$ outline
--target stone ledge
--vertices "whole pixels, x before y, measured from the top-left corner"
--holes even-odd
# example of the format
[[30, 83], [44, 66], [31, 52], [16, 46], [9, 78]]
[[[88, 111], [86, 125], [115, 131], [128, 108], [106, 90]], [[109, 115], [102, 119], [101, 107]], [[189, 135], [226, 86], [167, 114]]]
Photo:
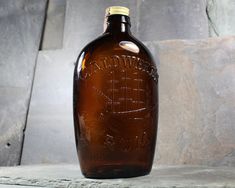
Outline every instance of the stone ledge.
[[15, 185], [27, 186], [44, 187], [69, 188], [84, 187], [93, 187], [97, 188], [102, 187], [123, 187], [127, 188], [131, 187], [158, 188], [187, 188], [191, 187], [210, 188], [235, 188], [235, 168], [229, 167], [217, 167], [195, 166], [164, 166], [154, 167], [150, 175], [134, 178], [119, 179], [99, 180], [87, 179], [83, 177], [78, 166], [79, 165], [66, 164], [62, 165], [51, 165], [29, 166], [7, 167], [0, 167], [0, 187], [7, 185], [12, 185], [8, 187], [15, 187]]

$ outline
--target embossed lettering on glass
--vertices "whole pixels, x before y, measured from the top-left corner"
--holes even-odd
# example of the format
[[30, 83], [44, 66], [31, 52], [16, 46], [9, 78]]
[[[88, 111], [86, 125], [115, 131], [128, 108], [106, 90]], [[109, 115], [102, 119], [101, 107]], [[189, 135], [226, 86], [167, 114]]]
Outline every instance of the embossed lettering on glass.
[[109, 7], [106, 11], [106, 24], [104, 33], [98, 38], [87, 45], [80, 54], [77, 61], [74, 72], [74, 88], [73, 92], [74, 123], [77, 151], [82, 172], [86, 178], [113, 178], [130, 177], [144, 175], [150, 173], [153, 161], [156, 141], [158, 117], [158, 75], [156, 66], [150, 53], [146, 47], [131, 34], [130, 29], [130, 25], [129, 10], [125, 7]]

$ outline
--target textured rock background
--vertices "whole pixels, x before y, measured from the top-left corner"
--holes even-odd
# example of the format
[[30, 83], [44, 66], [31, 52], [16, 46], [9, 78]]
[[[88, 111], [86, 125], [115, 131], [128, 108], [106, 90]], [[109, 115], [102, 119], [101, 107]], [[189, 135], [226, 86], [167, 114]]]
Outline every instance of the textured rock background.
[[[211, 36], [235, 35], [234, 15], [235, 9], [234, 0], [157, 0], [135, 0], [131, 1], [103, 0], [97, 0], [95, 5], [93, 0], [49, 0], [42, 44], [37, 60], [37, 66], [30, 105], [28, 110], [30, 91], [42, 26], [44, 12], [46, 8], [46, 0], [30, 0], [8, 1], [0, 0], [0, 117], [0, 165], [11, 165], [18, 164], [27, 112], [29, 109], [22, 159], [22, 164], [73, 162], [77, 162], [73, 132], [72, 109], [72, 80], [74, 63], [82, 47], [102, 33], [104, 13], [105, 8], [112, 5], [121, 5], [128, 6], [131, 11], [132, 31], [135, 36], [145, 42], [155, 56], [158, 65], [160, 77], [160, 112], [158, 142], [156, 157], [156, 164], [198, 164], [235, 166], [235, 146], [234, 103], [235, 99], [234, 68], [234, 37], [216, 38], [207, 39]], [[13, 78], [12, 75], [19, 75]]]
[[222, 38], [188, 41], [178, 40], [147, 44], [153, 46], [152, 50], [155, 55], [159, 57], [159, 73], [160, 79], [159, 83], [160, 109], [159, 129], [156, 160], [157, 164], [191, 164], [224, 165], [235, 166], [235, 160], [235, 91], [235, 37]]
[[35, 63], [38, 51], [43, 23], [45, 10], [46, 0], [41, 0], [37, 1], [33, 0], [10, 0], [6, 1], [2, 0], [0, 2], [0, 165], [14, 165], [19, 164], [24, 128], [25, 128], [26, 118], [34, 73]]
[[189, 39], [208, 38], [208, 22], [206, 12], [206, 1], [204, 0], [190, 1], [192, 0], [150, 0], [152, 1], [144, 0], [138, 0], [138, 5], [139, 9], [138, 20], [137, 36], [140, 40], [145, 41], [161, 40], [174, 39]]
[[224, 1], [218, 0], [207, 0], [207, 11], [209, 19], [209, 26], [210, 36], [217, 36], [234, 35], [235, 33], [235, 24], [234, 20], [235, 14], [235, 1], [233, 0], [222, 0]]

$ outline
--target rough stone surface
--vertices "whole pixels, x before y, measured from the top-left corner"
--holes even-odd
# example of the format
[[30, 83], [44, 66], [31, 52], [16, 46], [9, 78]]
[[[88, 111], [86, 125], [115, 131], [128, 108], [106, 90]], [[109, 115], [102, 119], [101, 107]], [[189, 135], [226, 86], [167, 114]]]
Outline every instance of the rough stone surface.
[[[0, 185], [0, 188], [35, 188], [35, 186], [29, 186], [15, 185], [2, 185], [4, 184]], [[37, 187], [41, 188], [38, 186], [37, 186]]]
[[148, 188], [189, 188], [193, 187], [202, 188], [235, 188], [235, 168], [221, 167], [217, 168], [200, 166], [164, 166], [154, 167], [150, 175], [134, 178], [102, 180], [88, 179], [83, 177], [77, 165], [58, 165], [50, 166], [28, 166], [0, 168], [0, 186], [8, 184], [13, 185], [17, 185], [41, 187], [73, 188], [83, 187], [96, 188], [121, 187], [130, 188], [134, 187], [141, 188], [143, 187]]
[[37, 53], [39, 45], [45, 8], [46, 0], [10, 0], [6, 1], [2, 0], [0, 2], [0, 80], [0, 165], [15, 165], [19, 163], [23, 134], [30, 95], [31, 87]]
[[224, 1], [218, 0], [207, 0], [207, 11], [209, 19], [209, 26], [210, 36], [218, 36], [235, 35], [235, 23], [234, 19], [235, 15], [235, 1], [233, 0], [222, 0]]
[[61, 50], [56, 50], [52, 51], [40, 51], [38, 56], [37, 65], [37, 69], [35, 73], [34, 85], [32, 93], [32, 97], [30, 105], [30, 110], [28, 116], [27, 127], [26, 131], [21, 164], [46, 163], [71, 162], [77, 162], [77, 159], [73, 127], [72, 104], [72, 94], [73, 72], [75, 59], [72, 59], [73, 55], [69, 51]]
[[155, 57], [159, 57], [158, 66], [159, 70], [160, 112], [158, 139], [156, 157], [157, 164], [198, 164], [235, 166], [235, 128], [234, 124], [235, 120], [235, 37], [227, 37], [225, 38], [218, 38], [203, 40], [179, 40], [148, 44]]
[[154, 41], [172, 39], [193, 39], [208, 38], [208, 21], [206, 13], [206, 0], [196, 0], [198, 1], [190, 0], [138, 0], [138, 19], [137, 36], [140, 40], [145, 41]]

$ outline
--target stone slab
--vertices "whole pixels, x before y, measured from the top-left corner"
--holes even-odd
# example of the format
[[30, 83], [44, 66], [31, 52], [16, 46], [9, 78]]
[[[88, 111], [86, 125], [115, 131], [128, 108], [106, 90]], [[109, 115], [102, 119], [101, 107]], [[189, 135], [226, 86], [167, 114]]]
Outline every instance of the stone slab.
[[147, 43], [156, 58], [158, 56], [159, 80], [159, 97], [160, 105], [159, 128], [155, 163], [160, 164], [193, 164], [218, 166], [219, 165], [235, 166], [235, 103], [235, 37], [225, 37], [223, 38], [213, 38], [205, 40], [178, 40], [166, 41], [158, 43]]
[[23, 136], [23, 132], [25, 127], [26, 117], [34, 72], [36, 58], [39, 46], [42, 27], [44, 17], [46, 0], [13, 0], [3, 1], [0, 1], [0, 55], [0, 165], [14, 165], [19, 164]]
[[206, 13], [206, 1], [204, 0], [149, 0], [138, 0], [138, 19], [137, 36], [140, 40], [145, 41], [155, 41], [173, 39], [199, 39], [208, 37], [208, 21]]
[[29, 112], [28, 116], [27, 127], [25, 134], [25, 138], [22, 156], [21, 164], [49, 163], [70, 162], [77, 162], [77, 158], [74, 134], [72, 106], [72, 89], [73, 77], [74, 63], [76, 59], [73, 59], [73, 56], [70, 51], [62, 50], [54, 50], [52, 51], [40, 51], [38, 56], [33, 89]]
[[65, 165], [33, 166], [24, 166], [16, 167], [0, 168], [0, 185], [10, 184], [12, 185], [35, 186], [65, 188], [75, 188], [79, 187], [100, 188], [115, 187], [122, 188], [133, 188], [131, 187], [139, 188], [143, 187], [148, 188], [189, 188], [193, 187], [202, 188], [235, 188], [235, 169], [230, 167], [219, 167], [193, 166], [164, 166], [154, 167], [150, 175], [135, 178], [115, 179], [101, 180], [91, 179], [87, 179], [82, 176], [78, 165], [73, 165], [63, 164]]
[[207, 0], [207, 7], [208, 17], [210, 18], [209, 22], [209, 26], [210, 36], [218, 36], [235, 35], [235, 23], [234, 19], [235, 15], [235, 1], [233, 0], [222, 0], [224, 1], [218, 0]]
[[[35, 186], [29, 186], [15, 185], [2, 185], [4, 184], [0, 185], [0, 188], [35, 188]], [[37, 187], [41, 188], [38, 186], [37, 186]]]

